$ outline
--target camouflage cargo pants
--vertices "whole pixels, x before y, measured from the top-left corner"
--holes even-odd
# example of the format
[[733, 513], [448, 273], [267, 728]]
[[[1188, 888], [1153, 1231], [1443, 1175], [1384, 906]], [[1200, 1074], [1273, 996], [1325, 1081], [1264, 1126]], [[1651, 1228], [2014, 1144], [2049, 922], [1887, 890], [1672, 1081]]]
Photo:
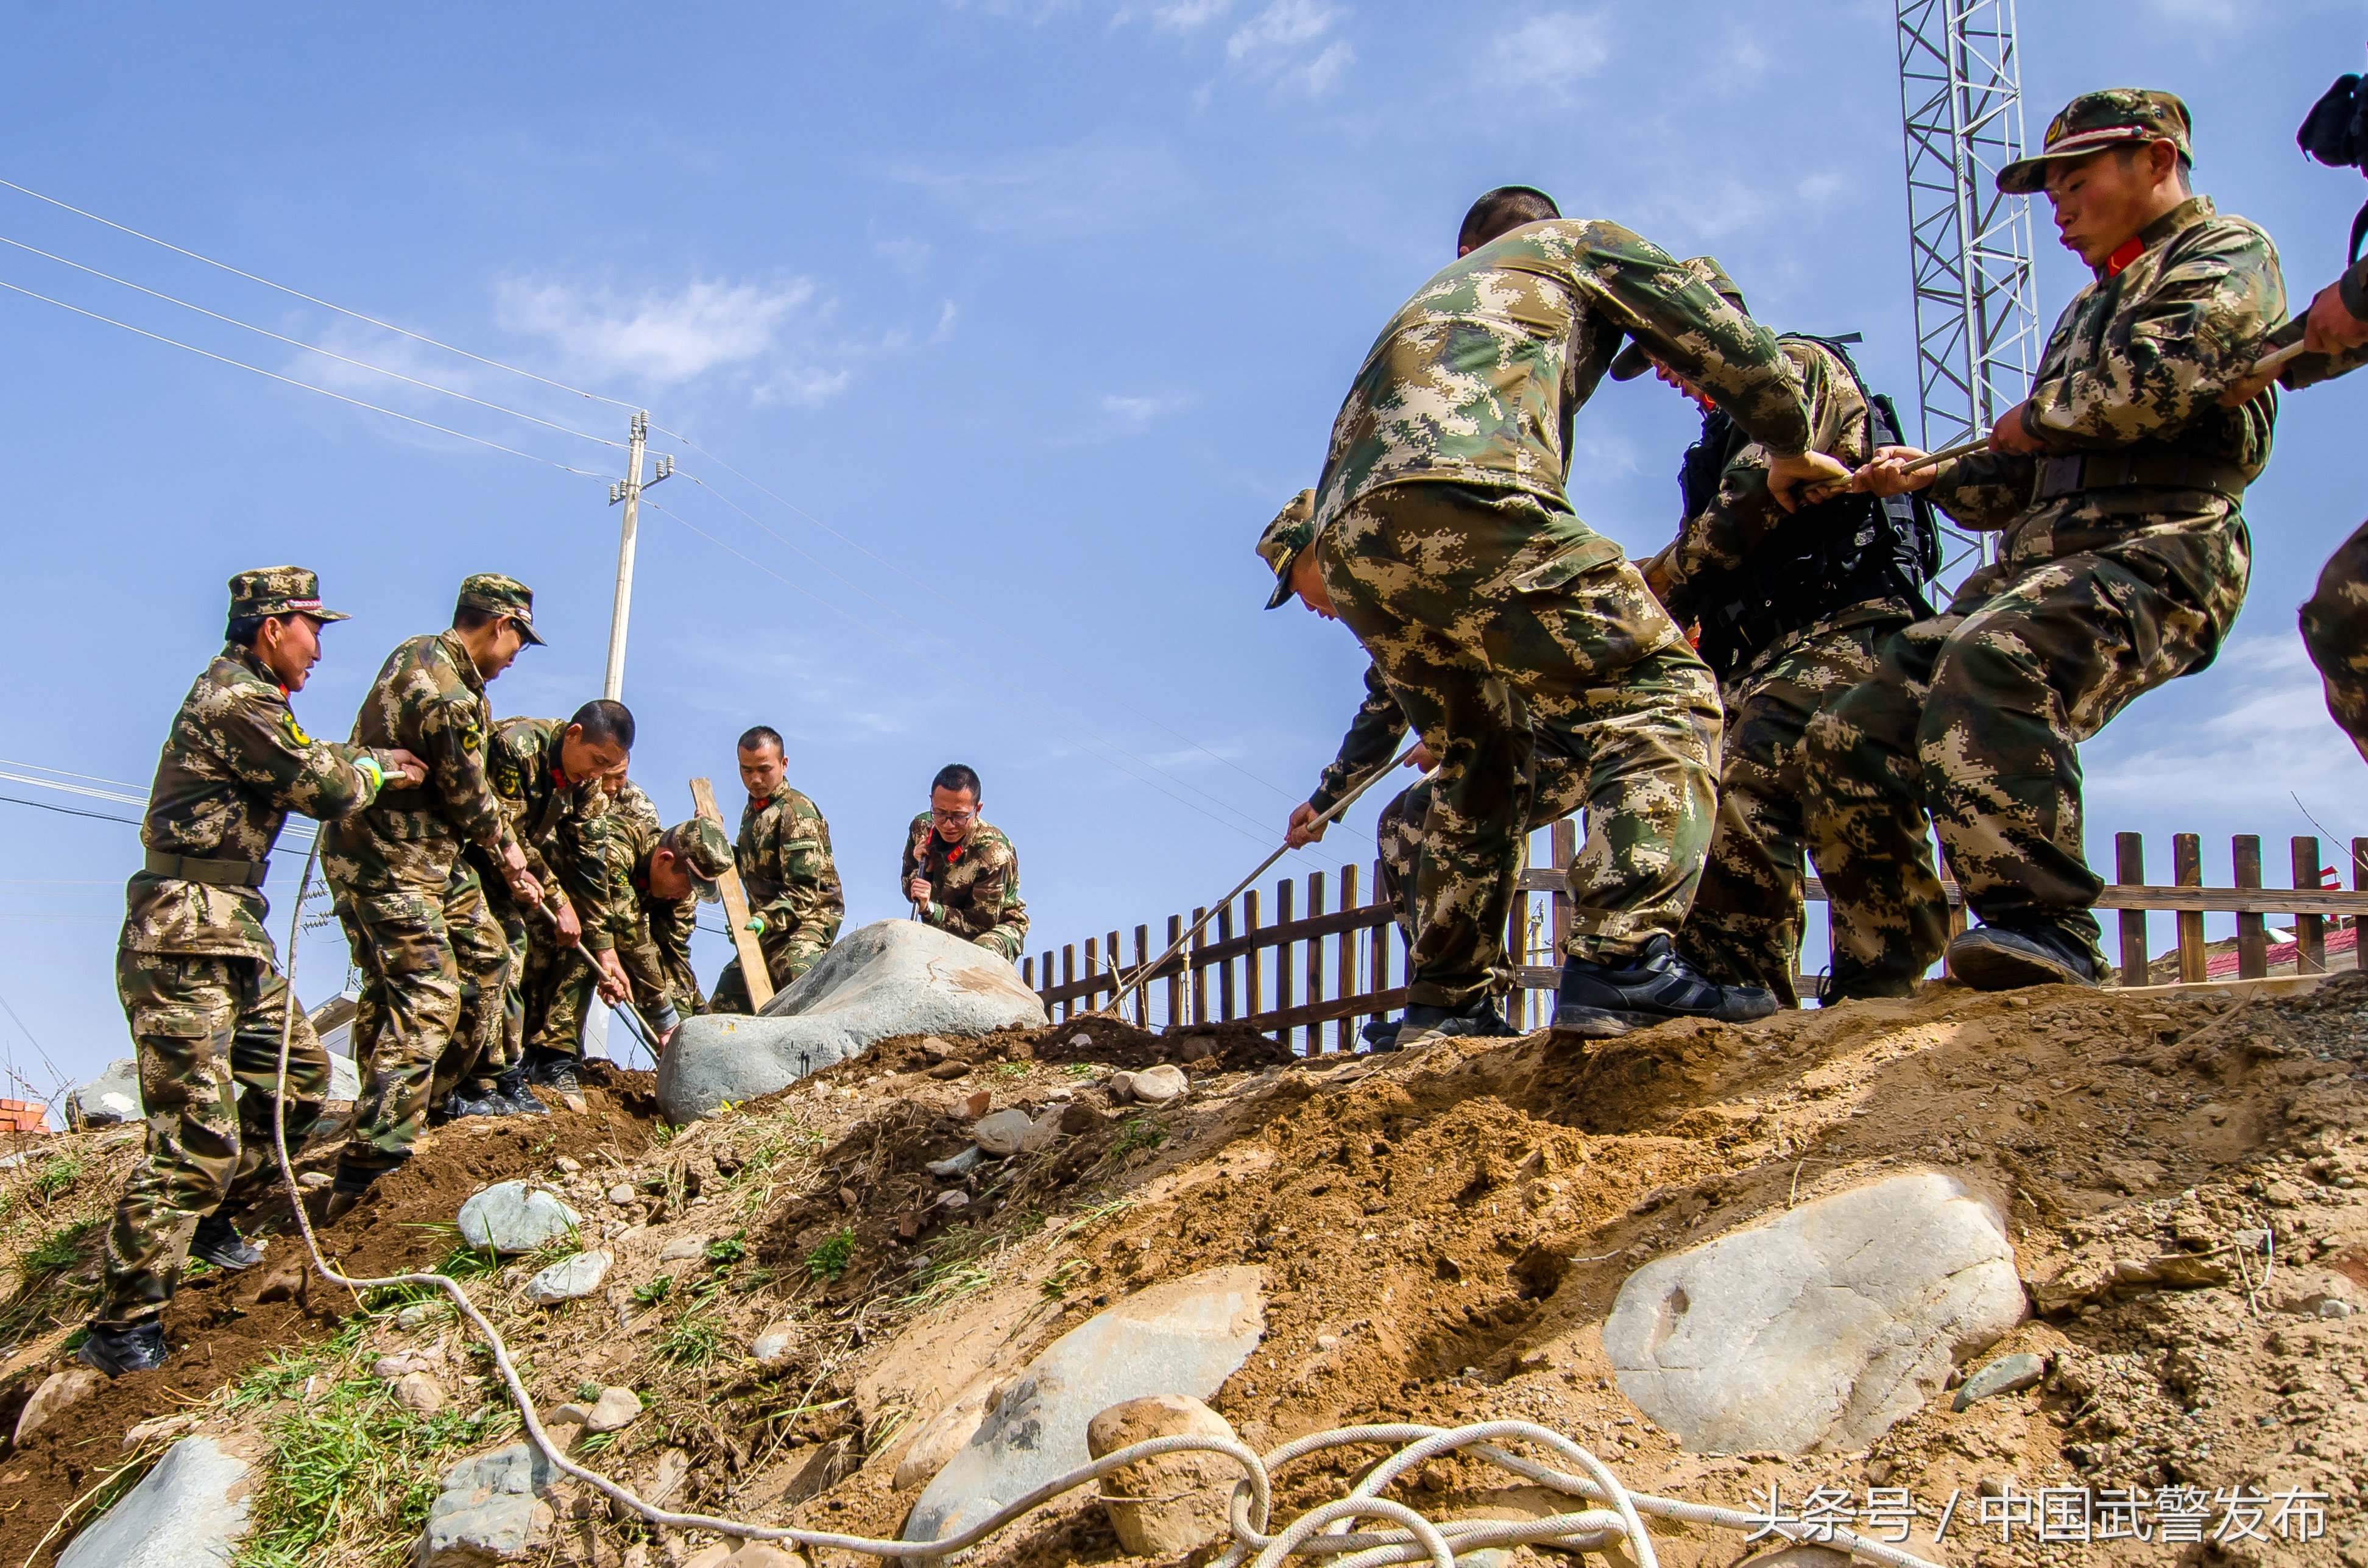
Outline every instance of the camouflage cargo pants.
[[1673, 936], [1691, 903], [1712, 831], [1720, 720], [1714, 680], [1615, 544], [1530, 494], [1428, 483], [1386, 486], [1347, 507], [1317, 544], [1325, 583], [1336, 608], [1381, 667], [1440, 766], [1425, 820], [1414, 894], [1417, 937], [1409, 956], [1411, 1004], [1454, 1006], [1504, 992], [1511, 983], [1503, 942], [1521, 844], [1536, 788], [1533, 726], [1551, 732], [1583, 779], [1588, 836], [1568, 871], [1571, 956], [1618, 962], [1636, 955], [1655, 935]]
[[[161, 1313], [176, 1288], [197, 1224], [209, 1214], [242, 1210], [277, 1180], [272, 1128], [279, 1056], [289, 996], [285, 979], [263, 960], [120, 950], [116, 965], [119, 994], [136, 1045], [147, 1130], [145, 1154], [124, 1185], [108, 1237], [97, 1322], [116, 1329]], [[286, 1134], [291, 1159], [299, 1153], [330, 1087], [328, 1059], [300, 1006], [289, 1040]]]
[[495, 1080], [523, 1059], [523, 1048], [530, 1026], [529, 999], [538, 937], [549, 933], [549, 921], [530, 908], [518, 903], [503, 882], [487, 877], [481, 865], [475, 870], [488, 914], [503, 934], [507, 957], [499, 991], [489, 994], [482, 991], [466, 1006], [461, 1053], [438, 1074], [479, 1096], [493, 1089]]
[[502, 926], [489, 908], [477, 874], [463, 857], [455, 858], [449, 873], [438, 884], [337, 889], [336, 908], [364, 983], [353, 1037], [362, 1088], [345, 1162], [359, 1169], [388, 1168], [404, 1159], [424, 1127], [432, 1099], [488, 1051], [498, 1051], [513, 955]]
[[[1415, 940], [1413, 891], [1419, 881], [1423, 826], [1429, 813], [1434, 780], [1423, 779], [1396, 795], [1383, 807], [1376, 824], [1376, 840], [1383, 886], [1404, 941], [1409, 952]], [[1566, 758], [1541, 747], [1535, 756], [1528, 832], [1533, 832], [1582, 811], [1585, 805], [1586, 775]]]
[[2337, 722], [2368, 757], [2368, 524], [2363, 524], [2340, 545], [2323, 568], [2312, 598], [2300, 608], [2300, 627], [2305, 647], [2323, 681], [2327, 709]]
[[2101, 976], [2105, 969], [2092, 905], [2104, 885], [2085, 862], [2078, 742], [2089, 738], [2139, 695], [2210, 661], [2242, 597], [2226, 594], [2224, 619], [2142, 538], [2033, 565], [1994, 564], [1969, 576], [1945, 613], [1905, 627], [1876, 647], [1877, 671], [1812, 720], [1805, 737], [1807, 838], [1830, 901], [1837, 984], [1844, 994], [1902, 994], [1938, 959], [1945, 944], [1947, 910], [1927, 835], [1928, 816], [1970, 907], [1990, 925], [2049, 928], [2089, 951]]
[[1838, 628], [1819, 627], [1770, 651], [1727, 687], [1719, 813], [1702, 882], [1676, 944], [1681, 954], [1714, 981], [1768, 988], [1786, 1006], [1798, 1006], [1795, 977], [1804, 925], [1803, 737], [1809, 722], [1822, 708], [1875, 673], [1874, 646], [1907, 619], [1896, 619]]
[[[757, 938], [776, 994], [785, 990], [817, 961], [828, 946], [802, 932], [780, 930], [770, 926]], [[746, 1015], [752, 1011], [739, 958], [735, 955], [722, 971], [709, 1001], [710, 1012]]]
[[1019, 963], [1025, 949], [1025, 928], [999, 925], [970, 939], [973, 943], [996, 953], [1015, 965]]
[[581, 1056], [584, 1028], [590, 1012], [599, 976], [586, 949], [557, 949], [529, 973], [528, 996], [529, 1044], [571, 1056]]

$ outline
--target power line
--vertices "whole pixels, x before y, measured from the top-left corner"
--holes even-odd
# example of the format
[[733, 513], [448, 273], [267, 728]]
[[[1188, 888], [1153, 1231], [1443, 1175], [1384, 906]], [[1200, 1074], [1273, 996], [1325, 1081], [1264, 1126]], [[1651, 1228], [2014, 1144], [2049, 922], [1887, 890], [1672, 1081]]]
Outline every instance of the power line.
[[56, 1079], [62, 1092], [68, 1085], [70, 1081], [58, 1068], [38, 1039], [26, 1025], [4, 994], [0, 994], [0, 1010], [5, 1010], [40, 1057], [44, 1064]]
[[31, 807], [63, 814], [140, 826], [139, 819], [118, 816], [9, 796], [0, 796], [0, 801]]
[[550, 420], [340, 354], [234, 318], [1, 235], [0, 243], [265, 337], [425, 390], [524, 420], [575, 437], [613, 448], [622, 448], [622, 443], [561, 425]]
[[[0, 780], [59, 790], [123, 804], [142, 805], [146, 803], [146, 796], [117, 792], [0, 771]], [[12, 767], [37, 767], [37, 765], [7, 764]], [[40, 771], [63, 772], [55, 769], [40, 769]], [[118, 783], [112, 779], [100, 782]]]
[[407, 423], [572, 473], [606, 481], [609, 476], [575, 467], [343, 394], [154, 333], [0, 279], [0, 287], [67, 311], [257, 375]]
[[568, 385], [536, 373], [482, 356], [294, 289], [171, 243], [7, 180], [0, 178], [0, 185], [57, 208], [282, 293], [505, 372], [518, 375], [579, 397], [621, 408], [634, 408], [634, 404]]
[[0, 767], [25, 767], [37, 772], [54, 773], [64, 777], [83, 779], [96, 783], [110, 784], [124, 790], [137, 790], [142, 787], [131, 782], [77, 773], [63, 769], [26, 763], [0, 759]]
[[[818, 528], [936, 597], [1044, 663], [1215, 760], [1287, 799], [1296, 801], [1298, 797], [1246, 768], [1131, 703], [1009, 631], [889, 559], [880, 555], [735, 468], [683, 434], [660, 426], [654, 426]], [[689, 475], [694, 483], [723, 497], [695, 474]]]

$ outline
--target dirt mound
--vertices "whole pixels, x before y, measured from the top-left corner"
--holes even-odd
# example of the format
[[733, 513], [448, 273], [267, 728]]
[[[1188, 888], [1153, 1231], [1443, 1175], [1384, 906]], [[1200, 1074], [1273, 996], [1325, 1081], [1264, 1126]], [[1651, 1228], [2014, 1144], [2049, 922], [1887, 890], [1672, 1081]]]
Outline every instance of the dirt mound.
[[[1640, 1487], [1726, 1506], [1905, 1487], [1932, 1522], [1954, 1495], [1952, 1561], [2062, 1561], [2030, 1528], [2001, 1542], [1998, 1500], [2050, 1485], [2218, 1496], [2324, 1494], [2322, 1538], [2223, 1541], [2220, 1560], [2329, 1563], [2368, 1554], [2357, 1517], [2368, 1463], [2368, 1157], [2355, 1131], [2368, 1105], [2368, 980], [2344, 976], [2287, 1001], [2204, 991], [2168, 998], [2055, 989], [1997, 997], [1936, 985], [1915, 1000], [1784, 1015], [1748, 1027], [1679, 1024], [1581, 1051], [1531, 1038], [1448, 1040], [1407, 1056], [1293, 1059], [1239, 1028], [1158, 1037], [1102, 1018], [966, 1041], [905, 1038], [675, 1135], [648, 1127], [646, 1085], [612, 1085], [581, 1115], [450, 1133], [329, 1238], [371, 1271], [437, 1260], [459, 1200], [489, 1180], [529, 1176], [564, 1195], [616, 1262], [600, 1295], [547, 1311], [524, 1300], [525, 1262], [468, 1277], [548, 1403], [628, 1383], [650, 1413], [598, 1449], [609, 1472], [689, 1506], [838, 1531], [894, 1535], [917, 1494], [897, 1468], [934, 1415], [1016, 1371], [1054, 1337], [1137, 1289], [1221, 1265], [1259, 1267], [1269, 1293], [1265, 1343], [1212, 1401], [1257, 1448], [1353, 1421], [1533, 1420], [1569, 1434]], [[1600, 1341], [1614, 1294], [1635, 1267], [1819, 1197], [1912, 1167], [1949, 1171], [2004, 1214], [2034, 1314], [1991, 1351], [2044, 1357], [2043, 1384], [1955, 1411], [1938, 1400], [1860, 1452], [1689, 1455], [1622, 1395]], [[246, 1278], [186, 1290], [171, 1324], [188, 1350], [164, 1372], [108, 1389], [63, 1436], [1, 1461], [0, 1547], [24, 1552], [77, 1490], [120, 1460], [114, 1433], [177, 1400], [203, 1399], [210, 1430], [257, 1420], [224, 1394], [268, 1348], [327, 1337], [354, 1303], [323, 1290], [266, 1305]], [[384, 1399], [367, 1365], [397, 1350], [438, 1363], [481, 1447], [508, 1429], [497, 1393], [450, 1324], [379, 1317], [319, 1372], [330, 1401]], [[984, 1568], [1121, 1560], [1097, 1505], [1073, 1494], [976, 1551]], [[633, 1546], [689, 1552], [562, 1490], [552, 1559], [613, 1568]], [[1436, 1460], [1396, 1493], [1430, 1515], [1521, 1504], [1500, 1473]], [[1349, 1450], [1281, 1478], [1285, 1510], [1337, 1495], [1374, 1452]], [[1130, 1101], [1112, 1076], [1163, 1059], [1187, 1066], [1190, 1095], [1156, 1108]], [[1009, 1108], [1040, 1130], [1030, 1151], [997, 1160], [967, 1153], [979, 1115]], [[1736, 1559], [1737, 1537], [1671, 1527], [1656, 1540], [1675, 1568]], [[416, 1520], [398, 1512], [337, 1550], [392, 1562]], [[457, 1438], [419, 1427], [408, 1463], [433, 1468]], [[2101, 1561], [2157, 1561], [2160, 1541], [2089, 1547]], [[307, 1418], [282, 1388], [274, 1420]], [[815, 1568], [871, 1562], [821, 1550]]]

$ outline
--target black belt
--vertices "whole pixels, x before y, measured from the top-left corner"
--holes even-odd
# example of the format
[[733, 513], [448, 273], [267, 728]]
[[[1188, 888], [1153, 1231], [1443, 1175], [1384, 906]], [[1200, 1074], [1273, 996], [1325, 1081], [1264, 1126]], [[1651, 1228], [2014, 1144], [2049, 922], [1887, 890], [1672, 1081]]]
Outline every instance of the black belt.
[[2045, 458], [2038, 462], [2032, 497], [2034, 504], [2081, 492], [2100, 489], [2135, 488], [2205, 490], [2233, 500], [2241, 500], [2248, 480], [2245, 470], [2231, 462], [2182, 453], [2128, 451]]
[[150, 850], [145, 851], [145, 869], [149, 874], [224, 887], [261, 887], [267, 881], [268, 860], [254, 861], [199, 858]]

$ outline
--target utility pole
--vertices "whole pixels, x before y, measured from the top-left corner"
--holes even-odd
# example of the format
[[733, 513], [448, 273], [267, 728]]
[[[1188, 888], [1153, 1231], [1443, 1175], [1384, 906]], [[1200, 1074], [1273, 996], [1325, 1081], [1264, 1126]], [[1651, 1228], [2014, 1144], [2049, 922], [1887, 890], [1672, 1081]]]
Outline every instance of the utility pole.
[[[640, 495], [645, 487], [643, 473], [648, 423], [646, 411], [639, 411], [631, 421], [627, 478], [611, 484], [609, 505], [623, 503], [619, 557], [603, 695], [611, 701], [620, 699], [630, 611]], [[669, 477], [675, 469], [671, 455], [661, 455], [647, 484], [655, 484]]]

